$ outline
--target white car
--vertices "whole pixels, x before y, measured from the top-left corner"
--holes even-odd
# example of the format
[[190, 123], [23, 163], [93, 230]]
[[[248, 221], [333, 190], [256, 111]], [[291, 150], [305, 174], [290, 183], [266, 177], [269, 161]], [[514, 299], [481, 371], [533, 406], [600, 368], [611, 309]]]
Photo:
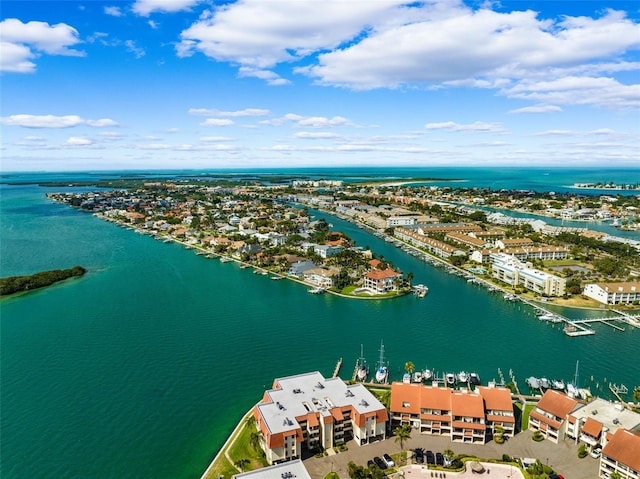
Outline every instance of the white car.
[[383, 454], [382, 458], [385, 463], [388, 467], [394, 467], [395, 465], [395, 463], [389, 454]]
[[590, 456], [593, 458], [598, 459], [601, 455], [602, 448], [600, 446], [596, 446], [590, 453]]

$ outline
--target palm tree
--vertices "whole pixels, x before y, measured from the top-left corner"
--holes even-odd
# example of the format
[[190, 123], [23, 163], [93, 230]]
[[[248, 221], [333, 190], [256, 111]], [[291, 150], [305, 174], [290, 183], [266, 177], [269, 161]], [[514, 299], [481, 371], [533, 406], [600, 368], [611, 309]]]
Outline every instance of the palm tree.
[[412, 374], [415, 370], [415, 365], [411, 361], [407, 361], [405, 364], [405, 371], [410, 374]]
[[394, 433], [396, 437], [395, 441], [400, 443], [401, 452], [403, 450], [404, 440], [410, 439], [411, 435], [411, 426], [408, 424], [403, 424], [395, 428]]
[[245, 421], [245, 426], [251, 428], [255, 427], [256, 425], [256, 419], [254, 415], [252, 413]]
[[234, 462], [234, 465], [243, 472], [244, 472], [244, 467], [248, 465], [250, 462], [248, 459], [244, 458], [240, 458]]
[[449, 465], [455, 456], [455, 454], [453, 450], [449, 449], [445, 449], [443, 452], [443, 457]]
[[256, 452], [260, 452], [261, 450], [262, 431], [252, 431], [249, 438], [249, 442]]

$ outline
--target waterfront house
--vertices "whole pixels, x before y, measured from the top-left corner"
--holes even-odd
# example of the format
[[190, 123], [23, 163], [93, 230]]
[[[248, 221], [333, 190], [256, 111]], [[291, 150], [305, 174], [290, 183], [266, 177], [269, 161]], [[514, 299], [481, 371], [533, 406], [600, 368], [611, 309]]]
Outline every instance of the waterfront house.
[[640, 282], [619, 282], [617, 283], [593, 283], [585, 285], [583, 294], [601, 303], [614, 305], [624, 303], [632, 303], [635, 301], [640, 301]]
[[600, 478], [609, 478], [613, 472], [617, 472], [621, 479], [640, 479], [640, 434], [626, 429], [619, 429], [607, 443], [603, 448], [600, 460], [599, 473]]
[[533, 431], [540, 431], [546, 439], [550, 440], [556, 444], [564, 438], [565, 434], [565, 430], [564, 425], [569, 415], [579, 404], [577, 400], [570, 398], [563, 393], [553, 390], [547, 390], [531, 412], [529, 418], [529, 429]]
[[313, 261], [301, 259], [294, 262], [289, 269], [288, 274], [295, 276], [299, 278], [304, 278], [304, 271], [311, 270], [318, 267]]
[[303, 446], [309, 451], [321, 451], [353, 439], [357, 445], [364, 445], [385, 438], [388, 416], [386, 408], [361, 384], [347, 385], [340, 377], [326, 379], [318, 371], [274, 380], [272, 389], [265, 391], [262, 401], [253, 408], [258, 430], [262, 432], [263, 438], [262, 444], [269, 465], [301, 458]]
[[333, 267], [329, 268], [321, 267], [317, 267], [303, 272], [303, 279], [307, 282], [318, 286], [319, 287], [327, 289], [333, 287], [335, 283], [335, 278], [339, 273], [339, 269]]
[[364, 287], [371, 290], [377, 294], [381, 294], [398, 290], [398, 285], [402, 278], [402, 273], [397, 272], [390, 268], [383, 270], [375, 269], [364, 274]]

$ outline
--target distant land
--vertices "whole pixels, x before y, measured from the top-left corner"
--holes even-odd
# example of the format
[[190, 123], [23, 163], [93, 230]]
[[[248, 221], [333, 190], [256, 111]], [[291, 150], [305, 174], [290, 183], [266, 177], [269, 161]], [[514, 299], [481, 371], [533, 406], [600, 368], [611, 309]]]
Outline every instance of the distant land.
[[76, 266], [72, 268], [60, 270], [52, 270], [40, 272], [26, 276], [14, 276], [0, 279], [0, 296], [5, 296], [17, 293], [29, 291], [42, 288], [67, 279], [84, 275], [87, 270], [81, 266]]

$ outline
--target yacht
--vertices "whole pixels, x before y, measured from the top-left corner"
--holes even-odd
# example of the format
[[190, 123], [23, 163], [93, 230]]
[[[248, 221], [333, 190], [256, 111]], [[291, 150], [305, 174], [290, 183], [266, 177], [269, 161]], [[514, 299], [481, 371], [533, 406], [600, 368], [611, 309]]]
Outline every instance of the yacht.
[[404, 373], [403, 378], [403, 383], [410, 383], [411, 381], [411, 374], [407, 372], [408, 373]]
[[553, 389], [560, 390], [562, 390], [561, 391], [565, 389], [565, 385], [564, 381], [560, 380], [552, 380], [551, 384]]
[[366, 360], [363, 355], [363, 347], [361, 344], [361, 354], [359, 359], [358, 360], [358, 367], [356, 375], [357, 379], [361, 381], [365, 381], [369, 373], [369, 370], [367, 365]]
[[455, 374], [451, 373], [446, 373], [445, 380], [447, 385], [450, 386], [455, 386], [456, 382], [456, 379]]
[[426, 368], [425, 369], [422, 373], [423, 381], [428, 381], [432, 380], [433, 376], [433, 374], [431, 370]]
[[480, 385], [480, 379], [477, 373], [473, 372], [472, 371], [469, 375], [469, 382], [473, 385], [478, 386], [476, 385]]
[[421, 371], [415, 371], [413, 375], [413, 377], [412, 381], [415, 383], [421, 383], [423, 379], [423, 375]]
[[539, 389], [540, 387], [540, 381], [538, 378], [534, 377], [530, 377], [525, 380], [525, 381], [528, 386], [533, 389]]
[[467, 383], [468, 379], [468, 376], [466, 372], [464, 371], [460, 371], [457, 376], [457, 379], [459, 383]]
[[540, 385], [542, 388], [547, 389], [550, 387], [549, 381], [548, 379], [543, 377], [544, 378], [540, 378]]

